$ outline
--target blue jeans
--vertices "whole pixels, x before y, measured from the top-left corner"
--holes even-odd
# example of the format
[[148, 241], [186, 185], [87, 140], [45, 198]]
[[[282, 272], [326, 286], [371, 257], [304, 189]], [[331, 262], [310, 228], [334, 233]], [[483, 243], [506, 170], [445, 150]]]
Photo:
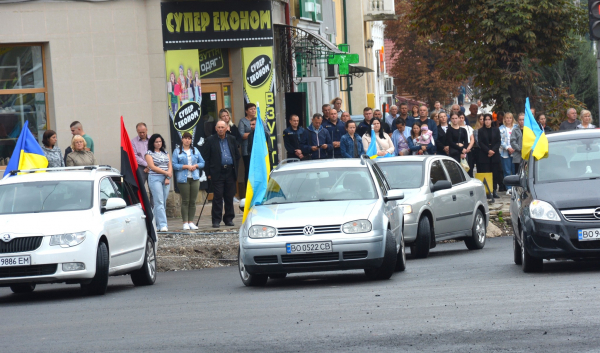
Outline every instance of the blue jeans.
[[167, 226], [166, 203], [169, 191], [170, 185], [165, 185], [166, 176], [161, 174], [149, 174], [148, 179], [148, 184], [150, 189], [153, 196], [153, 202], [154, 204], [153, 211], [157, 228], [160, 229]]
[[[502, 166], [503, 174], [504, 177], [508, 176], [513, 175], [515, 174], [515, 170], [513, 162], [512, 163], [513, 158], [511, 157], [505, 158], [501, 157], [501, 162]], [[513, 187], [507, 187], [507, 190], [509, 190]]]

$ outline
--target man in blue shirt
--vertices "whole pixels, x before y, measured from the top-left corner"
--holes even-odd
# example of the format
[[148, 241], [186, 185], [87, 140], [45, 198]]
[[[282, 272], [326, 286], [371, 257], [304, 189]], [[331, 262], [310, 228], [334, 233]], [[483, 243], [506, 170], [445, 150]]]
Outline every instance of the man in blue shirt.
[[299, 126], [299, 119], [298, 115], [291, 115], [288, 120], [290, 126], [283, 131], [283, 137], [285, 149], [287, 154], [286, 158], [297, 158], [302, 159], [305, 157], [302, 150], [304, 143], [305, 133], [305, 129]]
[[322, 126], [323, 118], [321, 114], [316, 113], [313, 116], [311, 125], [305, 130], [305, 141], [304, 150], [308, 152], [312, 159], [328, 159], [332, 157], [333, 149], [332, 138], [328, 131]]
[[338, 119], [338, 115], [336, 109], [329, 109], [329, 120], [323, 122], [323, 126], [328, 132], [332, 138], [334, 151], [333, 158], [342, 158], [340, 143], [341, 138], [346, 132], [345, 125], [342, 121]]
[[[417, 120], [421, 125], [425, 124], [427, 125], [429, 130], [432, 131], [433, 135], [433, 140], [436, 141], [438, 137], [438, 131], [437, 126], [434, 120], [428, 118], [429, 114], [428, 109], [425, 105], [422, 105], [419, 109], [419, 119]], [[434, 153], [435, 151], [435, 145], [434, 147]], [[412, 130], [412, 125], [411, 128]]]

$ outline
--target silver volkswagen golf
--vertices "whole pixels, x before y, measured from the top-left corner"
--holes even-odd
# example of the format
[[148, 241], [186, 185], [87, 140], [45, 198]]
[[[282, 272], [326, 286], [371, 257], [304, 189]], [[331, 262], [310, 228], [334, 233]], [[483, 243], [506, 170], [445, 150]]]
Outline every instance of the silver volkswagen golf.
[[405, 270], [405, 252], [402, 232], [403, 222], [402, 210], [396, 202], [403, 198], [403, 192], [390, 189], [380, 169], [368, 159], [340, 159], [287, 163], [283, 162], [271, 173], [266, 195], [261, 205], [253, 207], [239, 232], [239, 270], [242, 281], [247, 286], [264, 286], [269, 278], [284, 278], [288, 273], [358, 269], [363, 269], [370, 279], [389, 279], [395, 271]]
[[424, 258], [428, 256], [430, 248], [435, 247], [437, 241], [453, 239], [463, 240], [469, 250], [482, 249], [485, 245], [489, 211], [483, 184], [480, 180], [471, 178], [455, 160], [445, 156], [431, 155], [427, 156], [407, 156], [377, 159], [376, 163], [381, 169], [392, 190], [403, 191], [405, 198], [401, 201], [404, 215], [404, 230], [405, 240], [413, 255], [418, 258]]

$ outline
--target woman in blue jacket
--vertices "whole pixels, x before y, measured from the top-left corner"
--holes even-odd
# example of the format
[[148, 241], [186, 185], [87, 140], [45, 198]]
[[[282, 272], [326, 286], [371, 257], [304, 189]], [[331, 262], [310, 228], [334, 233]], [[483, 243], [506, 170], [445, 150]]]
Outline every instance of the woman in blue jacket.
[[175, 149], [173, 153], [173, 160], [172, 162], [173, 168], [176, 172], [176, 181], [182, 198], [181, 205], [181, 211], [183, 222], [183, 230], [194, 230], [198, 229], [193, 222], [196, 210], [196, 199], [199, 191], [200, 181], [200, 170], [204, 167], [205, 163], [200, 153], [196, 148], [192, 146], [192, 136], [189, 132], [185, 132], [182, 136], [182, 146]]
[[340, 144], [341, 152], [343, 158], [358, 158], [365, 153], [361, 137], [355, 133], [356, 129], [356, 123], [352, 120], [348, 120], [346, 123], [346, 129], [347, 133], [342, 136], [340, 140]]

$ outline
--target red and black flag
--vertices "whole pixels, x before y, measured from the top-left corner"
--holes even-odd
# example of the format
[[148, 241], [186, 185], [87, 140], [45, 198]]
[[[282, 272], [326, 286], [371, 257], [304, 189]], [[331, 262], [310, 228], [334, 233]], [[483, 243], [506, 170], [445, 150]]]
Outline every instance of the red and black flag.
[[121, 117], [121, 172], [126, 183], [131, 187], [141, 203], [143, 209], [146, 216], [145, 220], [149, 236], [156, 242], [157, 241], [156, 232], [153, 221], [153, 214], [149, 199], [144, 185], [140, 185], [139, 180], [143, 180], [142, 176], [139, 174], [138, 165], [130, 138], [124, 125], [123, 117]]

